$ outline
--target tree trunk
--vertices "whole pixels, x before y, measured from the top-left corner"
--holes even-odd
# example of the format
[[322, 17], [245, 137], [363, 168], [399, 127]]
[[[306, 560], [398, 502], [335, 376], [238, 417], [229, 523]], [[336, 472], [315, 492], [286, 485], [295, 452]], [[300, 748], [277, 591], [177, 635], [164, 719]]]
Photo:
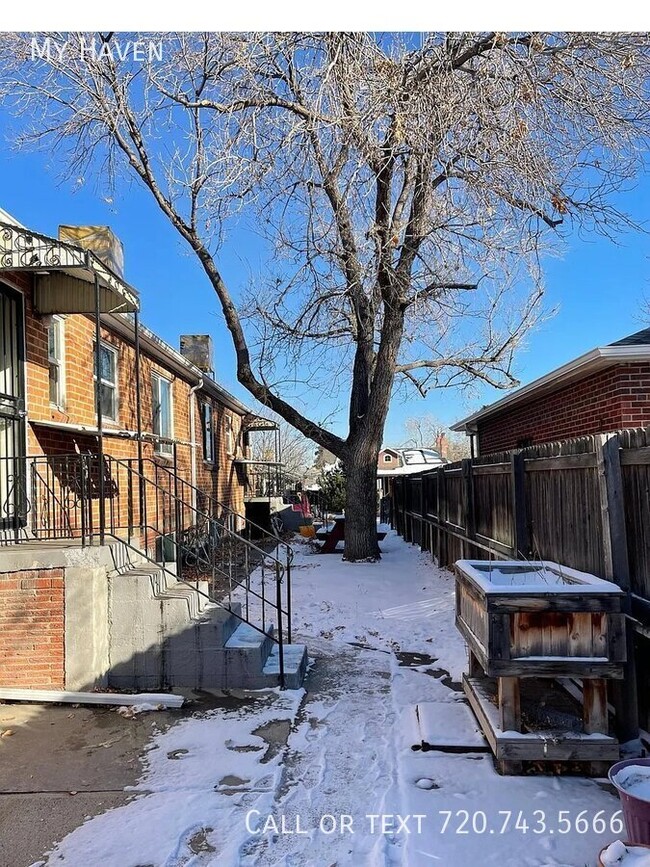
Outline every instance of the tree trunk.
[[373, 459], [372, 455], [362, 458], [357, 456], [345, 464], [347, 488], [346, 499], [345, 540], [344, 561], [376, 561], [381, 556], [377, 540], [377, 460], [378, 448]]

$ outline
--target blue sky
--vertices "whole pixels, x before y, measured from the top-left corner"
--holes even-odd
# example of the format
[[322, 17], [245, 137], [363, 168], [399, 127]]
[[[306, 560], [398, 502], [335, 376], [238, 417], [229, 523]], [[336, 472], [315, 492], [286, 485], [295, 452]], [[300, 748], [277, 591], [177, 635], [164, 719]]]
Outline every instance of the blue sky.
[[[113, 203], [104, 201], [91, 180], [79, 185], [59, 181], [57, 166], [45, 153], [17, 153], [5, 145], [0, 150], [0, 206], [30, 227], [47, 234], [55, 234], [59, 223], [109, 225], [124, 243], [126, 279], [141, 292], [142, 320], [175, 348], [181, 333], [211, 333], [215, 347], [216, 375], [221, 383], [248, 404], [254, 401], [236, 381], [233, 350], [213, 292], [197, 263], [147, 195], [134, 181]], [[530, 335], [516, 362], [517, 374], [524, 384], [598, 345], [609, 343], [648, 324], [642, 318], [643, 299], [650, 296], [650, 265], [648, 236], [630, 232], [615, 243], [595, 235], [588, 240], [571, 237], [562, 258], [551, 258], [545, 266], [548, 308], [559, 306], [558, 314]], [[412, 394], [407, 401], [396, 399], [389, 415], [384, 442], [398, 445], [404, 438], [403, 419], [429, 412], [448, 425], [484, 404], [503, 397], [503, 392], [485, 387], [472, 396], [450, 389], [429, 395], [425, 400]], [[261, 266], [260, 246], [253, 236], [242, 231], [232, 236], [220, 254], [219, 265], [227, 282], [233, 289], [246, 285]], [[643, 176], [636, 189], [622, 197], [621, 202], [638, 220], [647, 219], [650, 178]], [[302, 408], [317, 419], [323, 412], [323, 395], [314, 395]], [[344, 412], [335, 430], [345, 434]]]

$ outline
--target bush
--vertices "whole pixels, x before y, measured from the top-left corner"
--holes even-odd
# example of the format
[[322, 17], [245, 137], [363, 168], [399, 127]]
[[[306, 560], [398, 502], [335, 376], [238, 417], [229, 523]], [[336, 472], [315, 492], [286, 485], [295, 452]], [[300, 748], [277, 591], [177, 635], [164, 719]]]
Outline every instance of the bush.
[[345, 507], [347, 486], [345, 473], [341, 467], [337, 466], [323, 471], [318, 478], [318, 483], [321, 488], [320, 495], [323, 509], [327, 511], [341, 513]]

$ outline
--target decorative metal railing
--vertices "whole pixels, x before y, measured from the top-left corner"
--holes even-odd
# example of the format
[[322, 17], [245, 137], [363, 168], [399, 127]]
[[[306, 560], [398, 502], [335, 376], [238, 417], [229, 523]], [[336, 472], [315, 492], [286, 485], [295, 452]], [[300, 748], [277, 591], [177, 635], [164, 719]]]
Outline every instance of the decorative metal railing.
[[[273, 625], [273, 640], [278, 644], [281, 680], [284, 674], [283, 645], [291, 640], [291, 573], [292, 549], [286, 542], [209, 496], [152, 459], [118, 459], [105, 455], [101, 461], [95, 453], [21, 458], [0, 458], [0, 478], [5, 479], [3, 499], [0, 503], [0, 546], [30, 539], [78, 539], [83, 546], [104, 541], [106, 537], [116, 538], [200, 593], [199, 582], [208, 580], [208, 598], [265, 635]], [[241, 616], [235, 603], [242, 604]]]

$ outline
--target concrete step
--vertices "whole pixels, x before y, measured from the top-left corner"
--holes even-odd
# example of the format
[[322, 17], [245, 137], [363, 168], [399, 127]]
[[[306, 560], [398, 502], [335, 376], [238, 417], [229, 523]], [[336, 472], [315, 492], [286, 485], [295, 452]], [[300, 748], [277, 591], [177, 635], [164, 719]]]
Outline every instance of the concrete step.
[[202, 633], [201, 646], [218, 646], [224, 649], [228, 641], [241, 623], [241, 603], [232, 603], [230, 610], [209, 602], [202, 611], [198, 622], [198, 626]]
[[167, 585], [166, 589], [156, 594], [156, 599], [179, 599], [184, 600], [187, 606], [189, 616], [191, 620], [200, 620], [205, 604], [205, 598], [200, 595], [196, 590], [184, 583], [180, 582], [176, 582]]
[[[154, 689], [180, 687], [194, 689], [257, 689], [272, 688], [279, 685], [279, 656], [272, 625], [264, 632], [241, 620], [242, 606], [236, 602], [229, 609], [208, 601], [191, 586], [177, 580], [156, 564], [144, 562], [135, 565], [109, 578], [109, 603], [111, 624], [109, 685], [121, 688]], [[308, 665], [305, 645], [286, 645], [284, 649], [285, 683], [286, 688], [300, 688]], [[199, 589], [207, 593], [207, 585], [199, 581]]]
[[[283, 646], [284, 671], [285, 679], [284, 687], [288, 689], [299, 689], [302, 685], [306, 674], [308, 663], [308, 657], [307, 646], [303, 644], [291, 644]], [[278, 682], [280, 674], [279, 659], [279, 648], [276, 643], [263, 669], [263, 675]]]
[[275, 628], [271, 625], [267, 627], [266, 633], [245, 622], [241, 621], [225, 644], [225, 648], [233, 660], [239, 657], [257, 665], [262, 669], [272, 650], [274, 644], [273, 637]]

